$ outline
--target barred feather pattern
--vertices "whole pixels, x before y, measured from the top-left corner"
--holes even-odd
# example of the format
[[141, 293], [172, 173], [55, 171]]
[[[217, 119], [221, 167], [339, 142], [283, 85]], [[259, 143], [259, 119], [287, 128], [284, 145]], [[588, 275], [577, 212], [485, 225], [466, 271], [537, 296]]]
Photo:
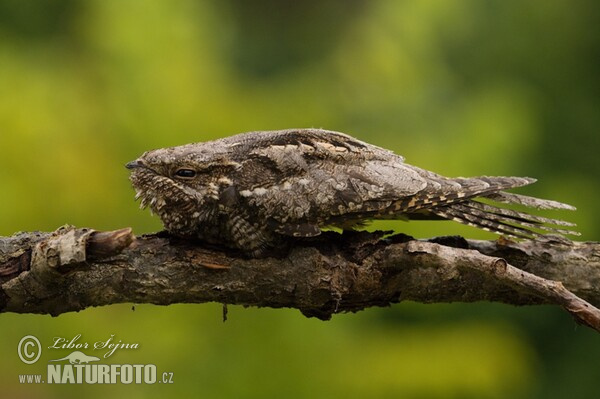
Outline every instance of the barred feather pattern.
[[389, 211], [392, 215], [400, 212], [409, 214], [409, 220], [411, 212], [421, 212], [419, 219], [427, 219], [422, 216], [422, 210], [428, 211], [433, 215], [488, 231], [520, 239], [533, 239], [546, 234], [569, 235], [579, 236], [580, 232], [560, 227], [574, 227], [575, 223], [534, 215], [529, 213], [487, 204], [479, 201], [475, 198], [484, 198], [504, 203], [513, 204], [539, 209], [556, 209], [575, 210], [573, 206], [555, 201], [504, 192], [503, 190], [514, 188], [533, 183], [536, 179], [515, 177], [486, 177], [447, 179], [459, 185], [454, 187], [456, 191], [442, 194], [430, 193], [424, 193], [395, 203]]
[[[572, 227], [576, 224], [565, 221], [538, 216], [510, 209], [498, 207], [473, 200], [434, 208], [431, 211], [438, 216], [489, 231], [517, 238], [532, 239], [546, 234], [569, 235], [579, 236], [579, 232], [562, 228], [562, 226]], [[539, 205], [543, 200], [536, 198], [531, 198]], [[569, 205], [558, 203], [551, 200], [552, 206], [558, 204], [570, 207]]]

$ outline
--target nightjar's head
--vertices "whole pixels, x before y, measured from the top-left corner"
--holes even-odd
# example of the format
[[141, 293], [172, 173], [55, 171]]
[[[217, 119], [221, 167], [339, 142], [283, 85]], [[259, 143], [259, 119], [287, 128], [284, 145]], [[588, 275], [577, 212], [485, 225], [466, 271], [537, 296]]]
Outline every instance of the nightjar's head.
[[167, 230], [181, 234], [192, 233], [202, 221], [210, 217], [218, 211], [217, 202], [224, 185], [231, 184], [231, 180], [225, 176], [227, 171], [236, 166], [230, 162], [224, 162], [222, 153], [211, 150], [208, 142], [155, 150], [146, 152], [142, 156], [126, 165], [131, 171], [130, 180], [136, 192], [136, 199], [140, 199], [140, 208], [149, 206], [154, 213], [158, 214]]

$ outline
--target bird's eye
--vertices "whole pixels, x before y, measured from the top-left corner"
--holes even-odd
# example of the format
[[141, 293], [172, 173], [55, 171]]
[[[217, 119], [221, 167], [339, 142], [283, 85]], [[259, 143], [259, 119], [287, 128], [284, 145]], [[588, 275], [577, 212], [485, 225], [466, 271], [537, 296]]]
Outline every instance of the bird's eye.
[[184, 178], [192, 178], [196, 176], [196, 171], [191, 169], [178, 169], [175, 173], [176, 176]]

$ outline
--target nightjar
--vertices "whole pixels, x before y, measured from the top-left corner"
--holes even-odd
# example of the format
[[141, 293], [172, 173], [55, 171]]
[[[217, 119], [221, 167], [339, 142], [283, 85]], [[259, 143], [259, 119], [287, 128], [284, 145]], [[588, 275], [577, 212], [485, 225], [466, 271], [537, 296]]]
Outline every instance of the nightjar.
[[505, 190], [531, 184], [535, 179], [524, 177], [496, 177], [448, 178], [405, 163], [404, 158], [390, 151], [361, 141], [339, 132], [308, 128], [244, 133], [218, 140], [149, 151], [126, 165], [132, 171], [130, 178], [143, 207], [149, 206], [161, 219], [166, 229], [175, 236], [190, 237], [239, 249], [251, 256], [259, 256], [268, 248], [278, 245], [284, 237], [311, 237], [319, 235], [323, 227], [332, 226], [348, 229], [373, 219], [401, 219], [410, 220], [447, 219], [505, 235], [521, 238], [535, 238], [545, 232], [575, 236], [579, 233], [566, 229], [575, 224], [502, 207], [500, 203], [517, 204], [540, 209], [576, 209], [567, 204], [506, 192]]

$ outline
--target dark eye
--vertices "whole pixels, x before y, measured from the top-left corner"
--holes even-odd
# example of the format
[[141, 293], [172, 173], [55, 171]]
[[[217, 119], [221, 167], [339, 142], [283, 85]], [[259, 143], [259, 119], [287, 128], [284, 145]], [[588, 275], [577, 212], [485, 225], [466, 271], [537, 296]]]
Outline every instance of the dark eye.
[[196, 176], [196, 171], [191, 169], [178, 169], [175, 173], [176, 176], [184, 178], [192, 178]]

